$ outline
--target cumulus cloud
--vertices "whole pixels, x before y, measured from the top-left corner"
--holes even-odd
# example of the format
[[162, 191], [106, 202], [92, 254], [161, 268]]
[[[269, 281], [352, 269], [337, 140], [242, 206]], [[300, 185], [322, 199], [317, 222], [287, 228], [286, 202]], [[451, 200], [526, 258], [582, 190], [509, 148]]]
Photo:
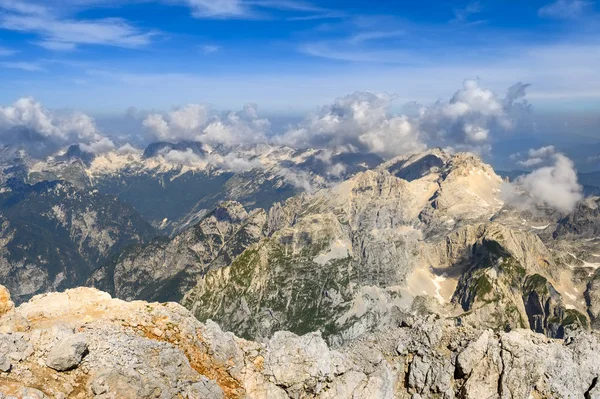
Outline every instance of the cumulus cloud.
[[318, 160], [324, 163], [327, 167], [325, 174], [331, 177], [340, 178], [346, 173], [347, 167], [343, 164], [338, 162], [334, 162], [333, 157], [341, 152], [354, 152], [355, 150], [351, 148], [342, 148], [337, 148], [337, 152], [331, 149], [323, 149], [314, 157]]
[[193, 150], [188, 148], [184, 151], [171, 149], [161, 154], [165, 161], [173, 164], [189, 166], [204, 166], [207, 164], [206, 160], [199, 155], [193, 152]]
[[[266, 171], [279, 178], [285, 183], [303, 191], [309, 192], [313, 192], [325, 183], [317, 184], [314, 176], [308, 171], [295, 167], [288, 167], [281, 164], [273, 165], [262, 163], [260, 159], [255, 156], [252, 151], [231, 152], [224, 155], [214, 152], [198, 153], [189, 148], [185, 150], [166, 149], [158, 154], [164, 161], [177, 166], [184, 166], [196, 169], [202, 169], [214, 167], [220, 171], [238, 173], [247, 172], [253, 170], [259, 170]], [[343, 165], [334, 164], [331, 169], [333, 173], [341, 173], [339, 170]]]
[[244, 172], [256, 169], [264, 169], [265, 165], [262, 164], [259, 159], [253, 158], [245, 154], [233, 152], [223, 155], [216, 153], [212, 153], [198, 154], [189, 148], [185, 150], [178, 150], [170, 149], [158, 154], [168, 163], [199, 168], [204, 168], [208, 166], [212, 166], [217, 168], [222, 171], [239, 172]]
[[212, 145], [221, 144], [230, 145], [256, 143], [266, 140], [266, 133], [270, 125], [269, 121], [258, 116], [256, 104], [248, 104], [240, 111], [227, 113], [222, 116], [215, 113], [209, 107], [204, 105], [191, 104], [164, 114], [155, 113], [147, 116], [143, 123], [146, 128], [153, 134], [154, 138], [160, 141], [197, 141]]
[[521, 159], [523, 154], [519, 153], [513, 154], [509, 157], [512, 160], [516, 160], [516, 163], [520, 166], [527, 167], [531, 167], [539, 165], [545, 162], [548, 158], [556, 153], [555, 147], [550, 145], [536, 149], [530, 149], [527, 154], [529, 156], [525, 159]]
[[[295, 148], [313, 148], [343, 152], [375, 153], [385, 158], [417, 152], [426, 149], [426, 142], [459, 150], [469, 150], [482, 153], [488, 151], [495, 135], [514, 128], [521, 114], [529, 111], [530, 107], [525, 98], [528, 85], [519, 83], [509, 88], [505, 95], [501, 96], [481, 86], [478, 80], [466, 80], [463, 85], [450, 99], [427, 105], [411, 104], [411, 112], [407, 114], [396, 114], [391, 111], [394, 95], [358, 92], [338, 99], [283, 131], [272, 134], [270, 121], [259, 116], [256, 105], [248, 104], [240, 111], [220, 113], [205, 105], [191, 104], [165, 112], [145, 114], [133, 110], [131, 114], [141, 120], [146, 132], [144, 141], [157, 141], [176, 142], [189, 141], [200, 142], [214, 147], [266, 143], [289, 145]], [[21, 99], [11, 107], [1, 108], [0, 123], [4, 142], [9, 144], [14, 141], [37, 143], [39, 152], [45, 146], [53, 149], [60, 144], [82, 143], [85, 151], [104, 152], [115, 148], [113, 142], [99, 133], [94, 120], [85, 114], [75, 113], [65, 116], [51, 113], [32, 99]], [[331, 176], [343, 176], [344, 166], [334, 164], [329, 159], [327, 173]], [[184, 154], [172, 153], [172, 161], [177, 162]], [[188, 156], [180, 161], [186, 163], [195, 161]], [[120, 141], [131, 141], [133, 137], [129, 136]], [[532, 158], [530, 165], [538, 165]]]
[[276, 174], [281, 178], [288, 184], [292, 185], [296, 188], [306, 192], [311, 193], [315, 192], [317, 189], [314, 183], [314, 179], [312, 177], [308, 172], [301, 170], [296, 170], [288, 168], [283, 168], [280, 170], [278, 170]]
[[519, 207], [530, 208], [536, 204], [543, 204], [562, 212], [571, 212], [577, 203], [583, 198], [582, 189], [578, 182], [577, 173], [573, 162], [563, 154], [555, 152], [554, 147], [550, 146], [529, 150], [530, 157], [525, 162], [534, 165], [545, 163], [549, 165], [541, 167], [526, 175], [518, 178], [515, 182], [506, 184], [503, 193], [507, 202]]
[[222, 169], [234, 172], [242, 172], [249, 171], [255, 169], [261, 169], [265, 166], [257, 159], [250, 159], [240, 156], [235, 153], [229, 153], [224, 156], [212, 155], [209, 157], [210, 163]]
[[45, 108], [38, 102], [32, 98], [20, 98], [12, 106], [0, 107], [0, 143], [7, 145], [12, 145], [24, 148], [31, 154], [35, 156], [43, 156], [55, 151], [61, 147], [67, 145], [77, 143], [87, 146], [87, 151], [94, 152], [101, 152], [114, 148], [112, 141], [100, 134], [93, 119], [85, 114], [77, 112], [61, 115], [52, 112]]
[[351, 95], [339, 98], [331, 105], [323, 107], [319, 113], [309, 116], [297, 127], [276, 138], [276, 142], [297, 147], [308, 147], [327, 148], [345, 146], [351, 146], [360, 150], [377, 153], [386, 156], [393, 156], [423, 150], [425, 146], [419, 135], [419, 130], [407, 116], [388, 116], [388, 109], [394, 97], [384, 94], [377, 94], [366, 92], [358, 92]]
[[115, 149], [116, 147], [112, 140], [106, 137], [103, 137], [98, 140], [87, 143], [79, 143], [80, 147], [83, 151], [95, 154], [99, 154], [108, 152]]
[[135, 147], [129, 143], [126, 143], [117, 149], [118, 154], [138, 154], [142, 152], [141, 150]]
[[419, 113], [418, 124], [424, 133], [429, 139], [440, 140], [462, 150], [468, 150], [480, 153], [490, 151], [490, 142], [492, 134], [512, 129], [515, 125], [517, 118], [524, 112], [528, 111], [530, 107], [525, 98], [528, 85], [519, 82], [509, 88], [504, 98], [500, 97], [490, 89], [483, 88], [478, 80], [465, 80], [462, 88], [455, 93], [449, 101], [439, 101], [430, 106], [422, 107]]
[[490, 143], [494, 134], [513, 129], [523, 114], [529, 112], [530, 106], [525, 99], [528, 84], [518, 83], [509, 88], [505, 96], [501, 97], [491, 90], [481, 87], [480, 82], [476, 80], [466, 80], [463, 85], [448, 101], [439, 101], [430, 105], [422, 105], [410, 103], [410, 115], [390, 115], [389, 109], [394, 97], [389, 95], [361, 92], [337, 99], [332, 105], [323, 107], [319, 113], [307, 117], [302, 123], [280, 136], [276, 137], [276, 142], [297, 147], [308, 147], [327, 148], [343, 146], [350, 146], [358, 151], [371, 152], [387, 157], [402, 155], [419, 151], [425, 148], [424, 142], [431, 141], [460, 150], [467, 150], [481, 153], [490, 151]]

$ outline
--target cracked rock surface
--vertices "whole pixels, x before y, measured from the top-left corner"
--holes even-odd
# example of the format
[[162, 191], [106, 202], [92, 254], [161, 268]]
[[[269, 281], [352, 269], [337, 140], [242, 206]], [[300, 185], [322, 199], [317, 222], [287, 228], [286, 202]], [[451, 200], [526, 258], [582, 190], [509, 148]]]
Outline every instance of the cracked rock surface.
[[[0, 318], [0, 358], [11, 366], [0, 369], [0, 398], [215, 398], [532, 398], [565, 398], [598, 397], [597, 379], [600, 375], [600, 340], [596, 332], [572, 331], [561, 341], [525, 329], [497, 332], [456, 325], [454, 321], [433, 316], [421, 317], [402, 315], [402, 323], [373, 334], [367, 334], [336, 349], [331, 349], [318, 331], [300, 336], [289, 332], [278, 332], [270, 339], [262, 343], [244, 340], [222, 330], [212, 320], [201, 324], [186, 308], [174, 303], [123, 302], [95, 289], [77, 288], [64, 293], [44, 294], [10, 310]], [[70, 348], [61, 354], [76, 354], [75, 363], [62, 372], [48, 366], [47, 362], [58, 347]], [[85, 356], [78, 358], [82, 347], [87, 348]]]

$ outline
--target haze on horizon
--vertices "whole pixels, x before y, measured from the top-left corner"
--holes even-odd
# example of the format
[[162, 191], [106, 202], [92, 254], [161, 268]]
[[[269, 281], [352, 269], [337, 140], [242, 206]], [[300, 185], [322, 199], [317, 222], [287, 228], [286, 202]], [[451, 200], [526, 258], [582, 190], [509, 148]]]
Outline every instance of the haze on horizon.
[[600, 83], [596, 68], [600, 60], [598, 4], [583, 0], [530, 1], [401, 2], [329, 1], [311, 2], [292, 0], [65, 0], [1, 0], [0, 5], [0, 81], [4, 89], [0, 94], [0, 137], [3, 144], [26, 144], [41, 154], [78, 141], [95, 153], [127, 145], [142, 146], [157, 140], [197, 140], [212, 144], [241, 144], [267, 141], [297, 147], [348, 147], [389, 157], [433, 146], [478, 152], [497, 167], [508, 169], [532, 169], [536, 165], [526, 153], [550, 146], [576, 159], [579, 170], [598, 170]]

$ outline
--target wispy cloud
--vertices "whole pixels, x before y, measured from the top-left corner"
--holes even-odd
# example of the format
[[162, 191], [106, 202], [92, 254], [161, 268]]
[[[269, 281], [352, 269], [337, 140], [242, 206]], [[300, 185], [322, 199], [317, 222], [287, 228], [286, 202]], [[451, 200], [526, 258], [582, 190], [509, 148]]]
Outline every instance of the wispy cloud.
[[10, 56], [15, 54], [18, 52], [15, 50], [3, 47], [0, 47], [0, 56], [3, 57]]
[[77, 44], [68, 42], [63, 42], [48, 40], [42, 40], [44, 41], [40, 41], [34, 42], [34, 44], [52, 51], [70, 51], [75, 49]]
[[210, 0], [186, 0], [186, 2], [192, 10], [192, 15], [197, 18], [245, 18], [249, 17], [253, 14], [251, 8], [240, 0], [222, 0], [218, 1]]
[[22, 61], [8, 61], [6, 62], [0, 62], [0, 67], [5, 68], [12, 69], [16, 69], [31, 72], [37, 72], [46, 70], [38, 63]]
[[379, 17], [357, 17], [353, 19], [331, 24], [323, 24], [312, 30], [312, 37], [320, 37], [316, 40], [308, 40], [298, 44], [298, 51], [309, 56], [352, 62], [387, 63], [405, 63], [416, 59], [416, 55], [408, 46], [404, 46], [408, 39], [404, 24], [397, 21]]
[[365, 63], [382, 63], [393, 64], [414, 63], [418, 61], [421, 57], [412, 52], [404, 50], [391, 48], [389, 49], [365, 49], [361, 47], [351, 46], [347, 40], [339, 41], [326, 41], [303, 43], [298, 50], [302, 53], [315, 57], [343, 61]]
[[201, 45], [200, 47], [200, 51], [205, 55], [210, 55], [215, 53], [221, 50], [221, 47], [217, 45], [213, 45], [207, 44], [205, 45]]
[[200, 19], [259, 19], [272, 17], [272, 11], [280, 11], [292, 14], [287, 16], [287, 19], [304, 20], [312, 19], [333, 18], [341, 16], [342, 14], [326, 8], [320, 7], [308, 2], [292, 0], [180, 0], [191, 8], [193, 17]]
[[21, 1], [0, 0], [0, 27], [7, 30], [35, 34], [39, 36], [41, 40], [35, 42], [45, 48], [55, 50], [72, 50], [78, 45], [86, 44], [115, 46], [120, 47], [140, 47], [149, 44], [154, 32], [144, 32], [133, 26], [126, 20], [119, 18], [89, 19], [80, 19], [57, 14], [55, 9], [40, 4]]
[[390, 31], [367, 31], [358, 33], [352, 36], [349, 40], [350, 43], [355, 44], [360, 44], [369, 41], [377, 40], [394, 38], [403, 36], [406, 32], [402, 30], [392, 30]]
[[479, 2], [473, 2], [463, 8], [458, 8], [454, 9], [455, 18], [450, 22], [457, 23], [461, 23], [476, 24], [484, 22], [481, 20], [470, 21], [471, 16], [481, 13], [483, 10], [483, 8]]
[[590, 1], [582, 0], [556, 0], [556, 1], [543, 7], [538, 10], [538, 15], [545, 18], [566, 19], [576, 19], [584, 15], [587, 10], [591, 8], [594, 3]]

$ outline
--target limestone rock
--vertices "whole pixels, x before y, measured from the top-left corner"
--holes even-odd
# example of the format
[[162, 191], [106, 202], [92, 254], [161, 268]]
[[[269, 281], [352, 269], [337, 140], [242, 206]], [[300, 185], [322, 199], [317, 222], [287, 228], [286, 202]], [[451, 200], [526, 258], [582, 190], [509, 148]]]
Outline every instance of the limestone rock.
[[320, 384], [329, 378], [332, 373], [331, 356], [327, 345], [318, 333], [304, 335], [300, 337], [290, 332], [277, 332], [269, 342], [267, 346], [267, 355], [265, 361], [265, 373], [272, 376], [277, 385], [303, 392], [311, 391], [318, 394]]
[[123, 253], [116, 260], [96, 270], [88, 280], [87, 284], [107, 291], [120, 298], [128, 300], [138, 299], [166, 301], [179, 301], [187, 291], [193, 287], [198, 276], [204, 275], [210, 270], [229, 265], [233, 259], [249, 246], [257, 242], [263, 237], [266, 220], [266, 213], [260, 209], [249, 214], [241, 204], [234, 201], [227, 201], [202, 217], [198, 223], [173, 237], [170, 241], [166, 242], [164, 238], [158, 238], [144, 246], [134, 247]]
[[88, 346], [86, 338], [84, 334], [75, 334], [66, 338], [65, 338], [56, 344], [49, 353], [46, 360], [46, 365], [51, 368], [58, 371], [66, 371], [78, 366], [88, 349]]
[[0, 286], [0, 317], [5, 314], [7, 313], [14, 308], [14, 303], [11, 301], [10, 294], [7, 288], [1, 285]]
[[[182, 306], [172, 303], [123, 302], [93, 289], [81, 288], [37, 297], [15, 309], [31, 324], [27, 332], [12, 331], [0, 336], [0, 352], [19, 359], [12, 362], [10, 373], [0, 373], [0, 395], [22, 397], [24, 392], [32, 398], [69, 397], [78, 392], [80, 397], [102, 399], [132, 398], [141, 399], [182, 397], [219, 399], [224, 398], [274, 399], [299, 398], [432, 398], [518, 398], [539, 397], [550, 398], [595, 397], [600, 369], [600, 339], [596, 333], [575, 330], [564, 341], [549, 338], [529, 330], [515, 330], [507, 333], [456, 325], [453, 320], [432, 316], [407, 318], [402, 326], [390, 326], [384, 331], [367, 334], [332, 350], [318, 332], [300, 335], [279, 331], [265, 343], [247, 341], [223, 331], [213, 322], [201, 323]], [[69, 342], [79, 342], [79, 334], [84, 334], [89, 352], [77, 367], [65, 374], [46, 367], [39, 367], [46, 359], [47, 353]]]

